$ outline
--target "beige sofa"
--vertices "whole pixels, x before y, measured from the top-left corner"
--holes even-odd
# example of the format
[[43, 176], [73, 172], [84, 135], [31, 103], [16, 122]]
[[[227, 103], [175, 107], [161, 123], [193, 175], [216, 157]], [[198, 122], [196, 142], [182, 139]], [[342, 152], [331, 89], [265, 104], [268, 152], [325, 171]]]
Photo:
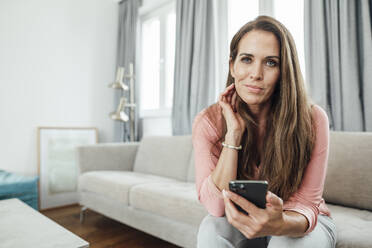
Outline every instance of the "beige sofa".
[[[194, 182], [194, 162], [192, 145], [190, 136], [173, 136], [171, 137], [146, 137], [139, 143], [119, 143], [101, 144], [78, 147], [77, 152], [81, 174], [79, 178], [80, 204], [106, 216], [182, 247], [196, 247], [196, 240], [198, 227], [202, 219], [207, 213], [203, 206], [198, 202]], [[357, 247], [362, 248], [372, 247], [372, 211], [372, 133], [359, 133], [331, 132], [330, 151], [328, 171], [325, 187], [324, 197], [331, 211], [338, 230], [337, 248]]]

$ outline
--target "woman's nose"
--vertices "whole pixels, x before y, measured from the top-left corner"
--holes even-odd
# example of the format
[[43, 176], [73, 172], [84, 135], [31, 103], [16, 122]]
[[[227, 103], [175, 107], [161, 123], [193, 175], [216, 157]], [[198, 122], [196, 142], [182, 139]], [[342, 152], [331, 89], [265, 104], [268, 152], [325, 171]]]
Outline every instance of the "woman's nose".
[[254, 80], [258, 81], [263, 79], [263, 69], [261, 64], [257, 63], [256, 63], [252, 66], [251, 70], [252, 69], [250, 74], [250, 78], [253, 80]]

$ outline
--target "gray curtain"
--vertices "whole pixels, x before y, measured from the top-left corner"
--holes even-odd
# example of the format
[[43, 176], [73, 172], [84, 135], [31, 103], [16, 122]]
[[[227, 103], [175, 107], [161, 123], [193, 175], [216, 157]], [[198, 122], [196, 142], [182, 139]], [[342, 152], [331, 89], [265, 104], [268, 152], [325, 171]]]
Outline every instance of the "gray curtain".
[[180, 135], [191, 134], [192, 122], [196, 114], [204, 108], [213, 103], [215, 99], [215, 60], [214, 17], [214, 7], [215, 1], [211, 0], [177, 0], [176, 13], [176, 42], [175, 63], [173, 104], [172, 115], [172, 125], [173, 135]]
[[327, 110], [332, 129], [348, 131], [372, 131], [372, 47], [371, 24], [371, 0], [305, 0], [305, 47], [307, 80], [313, 100]]
[[[134, 75], [135, 73], [135, 62], [136, 41], [137, 29], [138, 9], [141, 3], [141, 0], [124, 0], [119, 3], [119, 25], [118, 36], [117, 59], [117, 66], [124, 67], [126, 75], [129, 71], [129, 64], [133, 62], [134, 68]], [[130, 125], [131, 121], [126, 122], [115, 121], [115, 132], [116, 141], [130, 141]], [[130, 97], [130, 91], [116, 91], [115, 98], [115, 106], [119, 106], [120, 97], [125, 96], [129, 103]], [[139, 138], [138, 131], [138, 109], [135, 109], [134, 132], [134, 139], [136, 142]], [[125, 112], [130, 118], [130, 113], [129, 108], [126, 108]], [[136, 92], [136, 85], [138, 82], [134, 81], [134, 89], [129, 89]], [[135, 103], [137, 103], [137, 94], [135, 94]], [[124, 82], [129, 86], [129, 79]]]

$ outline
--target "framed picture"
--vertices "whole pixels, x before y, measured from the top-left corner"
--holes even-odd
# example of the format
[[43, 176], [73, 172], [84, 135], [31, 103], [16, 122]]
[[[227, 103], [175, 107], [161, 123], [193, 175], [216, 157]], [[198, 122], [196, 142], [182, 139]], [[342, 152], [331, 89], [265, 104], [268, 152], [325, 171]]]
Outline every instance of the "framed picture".
[[98, 132], [96, 128], [92, 127], [81, 128], [79, 127], [38, 127], [37, 133], [38, 143], [38, 162], [39, 184], [39, 210], [78, 203], [77, 181], [79, 172], [76, 156], [75, 148], [81, 145], [96, 144], [98, 141]]

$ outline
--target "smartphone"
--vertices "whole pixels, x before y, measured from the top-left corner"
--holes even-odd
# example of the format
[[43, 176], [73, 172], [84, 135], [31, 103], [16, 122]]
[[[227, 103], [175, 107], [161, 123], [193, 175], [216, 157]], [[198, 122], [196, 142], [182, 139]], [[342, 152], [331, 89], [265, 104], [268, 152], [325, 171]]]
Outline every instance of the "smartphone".
[[[265, 209], [266, 207], [266, 197], [268, 185], [268, 182], [263, 180], [234, 180], [229, 182], [229, 190], [243, 197], [249, 201], [257, 206], [257, 207]], [[234, 203], [238, 210], [246, 214], [247, 214], [246, 211], [241, 208], [241, 207]]]

